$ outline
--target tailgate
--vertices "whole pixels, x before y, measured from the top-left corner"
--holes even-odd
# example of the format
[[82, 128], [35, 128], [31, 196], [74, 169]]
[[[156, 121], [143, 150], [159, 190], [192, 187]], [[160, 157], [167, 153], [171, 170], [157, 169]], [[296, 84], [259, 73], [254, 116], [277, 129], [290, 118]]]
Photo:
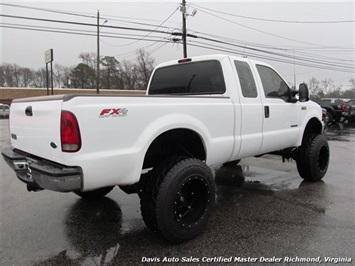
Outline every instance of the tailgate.
[[40, 97], [16, 100], [12, 103], [10, 111], [10, 127], [11, 145], [15, 148], [40, 157], [50, 160], [60, 162], [61, 158], [60, 129], [60, 120], [63, 96], [48, 96], [46, 97]]

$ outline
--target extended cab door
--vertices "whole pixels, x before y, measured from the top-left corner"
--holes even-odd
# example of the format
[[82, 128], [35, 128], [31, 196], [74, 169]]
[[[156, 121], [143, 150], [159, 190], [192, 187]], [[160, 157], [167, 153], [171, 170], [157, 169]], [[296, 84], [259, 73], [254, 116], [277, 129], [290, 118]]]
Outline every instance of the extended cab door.
[[248, 59], [238, 59], [233, 62], [238, 77], [239, 83], [238, 89], [239, 101], [241, 108], [241, 121], [236, 121], [237, 124], [240, 124], [240, 131], [235, 132], [237, 140], [240, 135], [241, 143], [237, 158], [244, 158], [258, 154], [262, 144], [263, 118], [263, 109], [261, 95], [257, 88], [257, 87], [253, 72]]
[[290, 89], [286, 82], [281, 78], [275, 70], [268, 66], [256, 64], [255, 67], [257, 73], [256, 77], [262, 95], [263, 117], [263, 141], [259, 154], [275, 151], [289, 147], [295, 146], [299, 137], [300, 125], [300, 111], [301, 111], [299, 102], [291, 102], [291, 96]]

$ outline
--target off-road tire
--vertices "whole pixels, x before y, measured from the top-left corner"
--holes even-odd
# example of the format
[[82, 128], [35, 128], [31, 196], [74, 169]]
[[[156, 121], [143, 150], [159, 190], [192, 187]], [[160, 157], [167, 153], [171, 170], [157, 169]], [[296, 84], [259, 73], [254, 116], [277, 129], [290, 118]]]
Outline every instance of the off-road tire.
[[215, 188], [211, 171], [202, 161], [193, 158], [179, 157], [174, 157], [166, 160], [152, 171], [148, 184], [145, 190], [141, 195], [141, 205], [142, 217], [148, 228], [157, 233], [167, 240], [172, 243], [180, 243], [192, 239], [201, 233], [206, 227], [215, 198]]
[[74, 193], [81, 197], [85, 199], [98, 199], [102, 198], [108, 194], [114, 187], [115, 186], [111, 186], [109, 187], [105, 187], [90, 191], [84, 192], [77, 191], [75, 192]]
[[328, 120], [328, 124], [333, 124], [334, 123], [333, 118], [334, 115], [332, 111], [331, 113], [328, 109], [327, 111]]
[[327, 171], [329, 163], [330, 153], [328, 143], [325, 136], [322, 134], [315, 135], [310, 135], [304, 137], [307, 138], [303, 141], [302, 146], [298, 148], [298, 152], [296, 160], [297, 168], [300, 175], [304, 180], [309, 181], [319, 181], [323, 178]]
[[155, 212], [156, 204], [156, 198], [157, 190], [162, 182], [162, 178], [168, 170], [178, 162], [185, 157], [175, 157], [164, 161], [158, 165], [154, 167], [152, 171], [142, 179], [141, 179], [140, 183], [142, 183], [140, 193], [138, 193], [140, 198], [141, 214], [144, 221], [147, 227], [152, 231], [159, 234], [159, 230], [157, 225]]

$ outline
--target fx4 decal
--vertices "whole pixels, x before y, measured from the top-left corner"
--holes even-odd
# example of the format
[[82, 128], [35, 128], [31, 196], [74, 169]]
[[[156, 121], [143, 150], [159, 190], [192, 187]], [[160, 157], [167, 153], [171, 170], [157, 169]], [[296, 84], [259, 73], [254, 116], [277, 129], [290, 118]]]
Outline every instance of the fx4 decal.
[[113, 108], [109, 108], [107, 109], [103, 109], [100, 114], [99, 117], [100, 118], [117, 117], [123, 117], [127, 116], [128, 110], [127, 108], [116, 108], [118, 109]]

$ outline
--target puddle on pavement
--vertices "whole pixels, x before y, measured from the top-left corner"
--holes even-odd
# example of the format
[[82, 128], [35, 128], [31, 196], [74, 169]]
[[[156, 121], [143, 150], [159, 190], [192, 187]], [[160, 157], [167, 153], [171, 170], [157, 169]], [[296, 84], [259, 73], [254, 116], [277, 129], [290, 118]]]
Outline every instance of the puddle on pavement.
[[355, 128], [351, 127], [347, 125], [344, 125], [340, 123], [338, 123], [328, 127], [325, 133], [328, 141], [350, 142], [355, 142], [354, 136], [355, 134]]
[[247, 189], [270, 191], [273, 191], [289, 189], [294, 189], [299, 187], [301, 180], [300, 178], [295, 181], [295, 177], [288, 172], [270, 169], [247, 165], [239, 165], [235, 166], [223, 166], [215, 171], [215, 182], [218, 186], [241, 187]]

